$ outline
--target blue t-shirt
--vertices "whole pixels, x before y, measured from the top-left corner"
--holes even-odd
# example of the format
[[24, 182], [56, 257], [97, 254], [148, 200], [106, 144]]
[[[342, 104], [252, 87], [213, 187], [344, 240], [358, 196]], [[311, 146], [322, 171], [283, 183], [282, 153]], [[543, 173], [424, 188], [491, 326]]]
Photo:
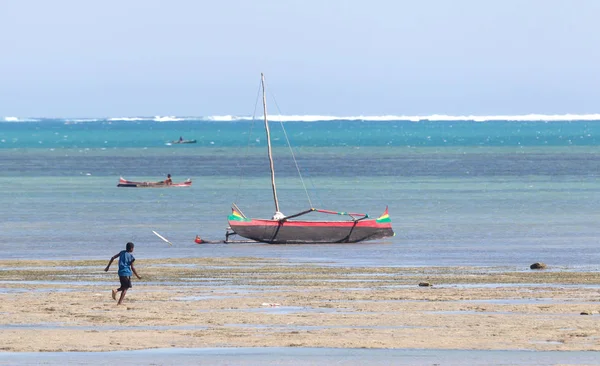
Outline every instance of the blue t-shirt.
[[118, 275], [121, 276], [131, 276], [132, 274], [131, 267], [130, 269], [131, 264], [135, 261], [135, 259], [131, 253], [126, 251], [127, 250], [124, 250], [120, 252], [119, 261], [119, 266]]

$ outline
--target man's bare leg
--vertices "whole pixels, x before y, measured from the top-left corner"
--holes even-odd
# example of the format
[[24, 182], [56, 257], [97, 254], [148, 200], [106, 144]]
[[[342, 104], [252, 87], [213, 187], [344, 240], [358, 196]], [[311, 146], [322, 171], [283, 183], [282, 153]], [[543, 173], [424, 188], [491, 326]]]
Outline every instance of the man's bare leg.
[[119, 299], [117, 305], [120, 305], [122, 302], [124, 298], [127, 291], [127, 289], [123, 289], [122, 291]]

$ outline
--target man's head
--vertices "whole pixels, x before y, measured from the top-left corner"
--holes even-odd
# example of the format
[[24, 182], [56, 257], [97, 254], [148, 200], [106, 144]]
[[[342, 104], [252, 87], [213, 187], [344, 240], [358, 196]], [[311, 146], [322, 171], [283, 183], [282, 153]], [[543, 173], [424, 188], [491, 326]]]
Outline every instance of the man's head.
[[133, 252], [134, 248], [134, 243], [130, 242], [129, 241], [126, 245], [126, 251], [129, 252]]
[[171, 175], [169, 174], [166, 176], [169, 178], [171, 178]]

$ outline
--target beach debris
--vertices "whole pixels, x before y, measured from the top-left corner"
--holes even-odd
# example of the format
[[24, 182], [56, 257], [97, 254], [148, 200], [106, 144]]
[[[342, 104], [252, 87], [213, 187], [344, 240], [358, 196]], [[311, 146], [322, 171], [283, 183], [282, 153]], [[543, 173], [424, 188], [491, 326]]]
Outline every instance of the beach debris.
[[420, 282], [418, 285], [418, 286], [423, 287], [431, 287], [432, 285], [431, 283], [427, 282]]
[[545, 263], [541, 262], [537, 262], [530, 265], [530, 269], [545, 269], [547, 267]]
[[583, 311], [579, 314], [582, 315], [593, 315], [594, 313], [594, 311]]
[[278, 307], [281, 305], [278, 303], [268, 303], [264, 302], [266, 303], [262, 303], [262, 306], [269, 307]]

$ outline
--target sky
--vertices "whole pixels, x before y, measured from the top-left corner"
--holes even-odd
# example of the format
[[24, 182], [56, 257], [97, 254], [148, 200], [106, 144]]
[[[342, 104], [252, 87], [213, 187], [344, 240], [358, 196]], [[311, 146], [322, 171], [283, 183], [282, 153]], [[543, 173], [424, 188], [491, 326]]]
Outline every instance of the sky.
[[533, 113], [550, 114], [588, 114], [600, 112], [600, 0], [295, 0], [101, 0], [0, 0], [0, 116], [37, 117], [204, 116], [219, 115], [253, 115], [261, 72], [265, 73], [269, 94], [274, 96], [279, 109], [268, 108], [284, 115], [372, 116], [377, 115], [512, 115]]

